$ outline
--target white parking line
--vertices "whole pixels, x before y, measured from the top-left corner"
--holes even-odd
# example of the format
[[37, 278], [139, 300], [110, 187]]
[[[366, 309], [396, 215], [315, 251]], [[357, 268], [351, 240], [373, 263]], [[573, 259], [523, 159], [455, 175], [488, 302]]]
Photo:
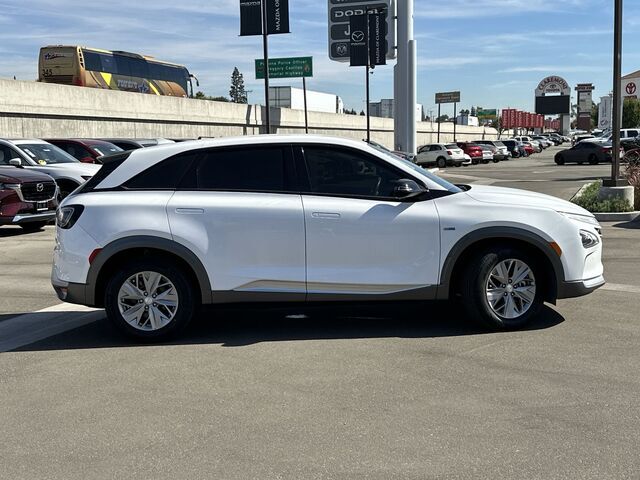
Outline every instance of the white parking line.
[[632, 293], [640, 293], [640, 287], [632, 285], [619, 284], [611, 283], [607, 283], [600, 289], [604, 290], [621, 292]]
[[104, 311], [76, 305], [66, 304], [61, 304], [31, 313], [26, 314], [0, 322], [0, 352], [6, 352], [94, 322], [104, 317]]

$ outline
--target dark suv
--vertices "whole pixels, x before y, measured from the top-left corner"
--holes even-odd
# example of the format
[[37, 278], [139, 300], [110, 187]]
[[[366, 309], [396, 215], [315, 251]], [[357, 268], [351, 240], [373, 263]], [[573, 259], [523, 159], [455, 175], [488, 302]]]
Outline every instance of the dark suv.
[[26, 231], [35, 231], [40, 229], [55, 218], [57, 205], [57, 186], [53, 178], [43, 173], [11, 166], [0, 166], [0, 225], [18, 225]]

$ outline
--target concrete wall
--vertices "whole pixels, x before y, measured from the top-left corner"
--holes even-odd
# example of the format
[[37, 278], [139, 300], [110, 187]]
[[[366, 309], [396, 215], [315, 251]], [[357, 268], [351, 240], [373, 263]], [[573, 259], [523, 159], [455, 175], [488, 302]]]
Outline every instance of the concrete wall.
[[[59, 85], [0, 79], [0, 138], [30, 138], [65, 137], [98, 138], [102, 137], [153, 138], [157, 137], [178, 138], [216, 137], [259, 134], [262, 128], [264, 109], [260, 106], [177, 98]], [[310, 133], [345, 137], [361, 140], [366, 136], [366, 118], [361, 116], [309, 112]], [[286, 109], [271, 109], [273, 132], [279, 134], [304, 133], [304, 115], [302, 111]], [[393, 119], [371, 118], [372, 139], [393, 148]], [[494, 139], [498, 133], [491, 128], [457, 126], [457, 140], [471, 140], [479, 138]], [[436, 142], [437, 123], [421, 122], [417, 124], [418, 144]], [[453, 124], [442, 124], [441, 142], [453, 141]]]

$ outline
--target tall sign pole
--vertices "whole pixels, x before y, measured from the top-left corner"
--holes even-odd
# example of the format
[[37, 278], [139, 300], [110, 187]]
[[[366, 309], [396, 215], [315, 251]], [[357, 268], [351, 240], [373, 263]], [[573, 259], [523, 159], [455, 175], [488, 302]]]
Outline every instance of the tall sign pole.
[[240, 36], [256, 36], [261, 35], [263, 39], [263, 56], [264, 66], [266, 126], [266, 133], [271, 133], [269, 89], [269, 78], [268, 35], [273, 34], [283, 34], [290, 33], [289, 26], [289, 7], [288, 0], [239, 0], [240, 12]]
[[269, 75], [268, 37], [267, 13], [266, 0], [261, 0], [262, 29], [263, 45], [264, 71], [265, 96], [266, 116], [266, 133], [271, 134], [270, 109]]
[[612, 122], [613, 134], [612, 170], [610, 179], [603, 182], [604, 186], [614, 186], [627, 185], [626, 181], [620, 179], [620, 136], [622, 112], [621, 83], [622, 32], [623, 24], [623, 0], [615, 0], [614, 27], [614, 51], [613, 74], [613, 118]]

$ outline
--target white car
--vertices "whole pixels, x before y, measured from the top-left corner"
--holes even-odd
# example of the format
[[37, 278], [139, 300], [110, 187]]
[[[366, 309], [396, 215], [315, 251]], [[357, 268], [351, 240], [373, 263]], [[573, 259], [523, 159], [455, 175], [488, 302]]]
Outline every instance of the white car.
[[254, 302], [323, 302], [460, 299], [468, 317], [496, 329], [518, 329], [534, 319], [543, 303], [587, 294], [604, 284], [600, 227], [593, 215], [572, 203], [533, 192], [486, 186], [457, 187], [411, 163], [359, 142], [338, 138], [273, 135], [198, 141], [138, 150], [106, 158], [101, 172], [65, 199], [58, 212], [52, 283], [62, 301], [105, 308], [110, 319], [127, 333], [144, 340], [157, 340], [176, 333], [188, 323], [200, 305]]
[[445, 168], [448, 166], [453, 166], [458, 167], [466, 163], [463, 150], [455, 143], [449, 144], [429, 144], [419, 147], [416, 159], [416, 163], [423, 167], [427, 167], [434, 166], [440, 168]]
[[60, 148], [41, 140], [31, 139], [9, 140], [0, 139], [0, 148], [5, 153], [4, 158], [7, 164], [18, 166], [48, 174], [55, 180], [59, 188], [61, 198], [65, 197], [91, 177], [100, 169], [101, 165], [82, 163]]

